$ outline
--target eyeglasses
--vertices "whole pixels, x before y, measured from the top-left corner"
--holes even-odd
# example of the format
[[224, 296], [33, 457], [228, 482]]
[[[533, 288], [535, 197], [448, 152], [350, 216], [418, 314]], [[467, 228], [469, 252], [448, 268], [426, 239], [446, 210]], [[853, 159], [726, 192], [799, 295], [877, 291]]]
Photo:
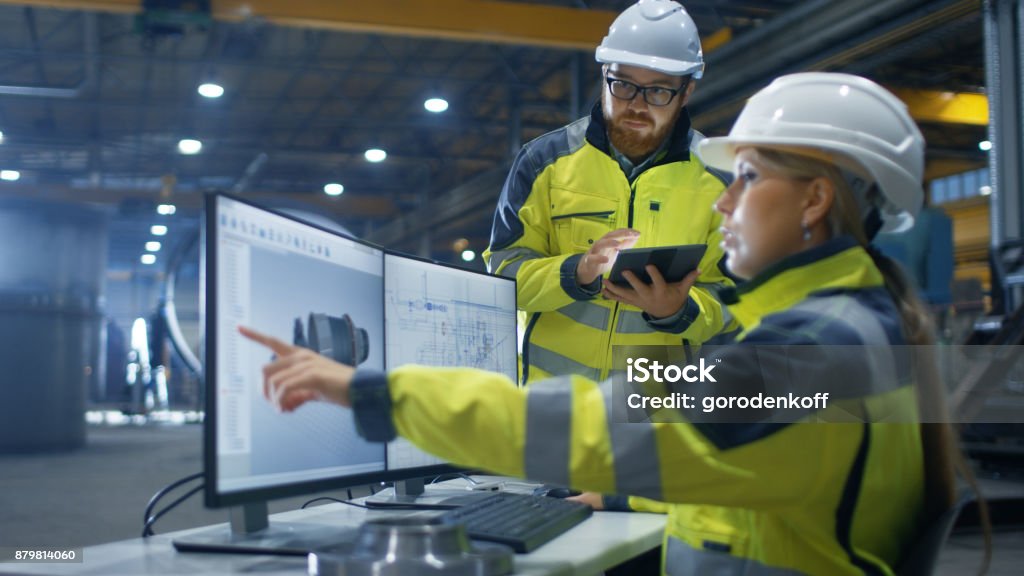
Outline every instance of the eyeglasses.
[[683, 91], [687, 85], [685, 79], [682, 86], [675, 89], [658, 86], [643, 86], [621, 79], [606, 76], [605, 79], [611, 93], [615, 97], [622, 100], [632, 101], [638, 93], [642, 93], [645, 103], [654, 106], [664, 106], [669, 104], [679, 92]]

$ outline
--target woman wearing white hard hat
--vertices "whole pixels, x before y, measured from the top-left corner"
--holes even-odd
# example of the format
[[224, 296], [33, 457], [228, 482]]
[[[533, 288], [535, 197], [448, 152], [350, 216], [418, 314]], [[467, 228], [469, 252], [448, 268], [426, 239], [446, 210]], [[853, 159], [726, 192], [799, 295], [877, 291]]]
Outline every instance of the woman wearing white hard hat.
[[[630, 423], [622, 381], [594, 382], [571, 376], [518, 389], [501, 375], [472, 370], [408, 366], [383, 374], [344, 366], [246, 329], [245, 334], [273, 349], [279, 358], [265, 369], [267, 389], [279, 407], [287, 411], [316, 398], [352, 407], [362, 435], [383, 442], [401, 434], [426, 450], [460, 464], [606, 494], [637, 495], [670, 503], [664, 549], [664, 572], [671, 574], [794, 575], [893, 574], [925, 525], [953, 502], [955, 451], [933, 365], [913, 368], [901, 345], [931, 343], [929, 323], [919, 304], [888, 261], [872, 252], [867, 242], [878, 230], [904, 227], [920, 205], [924, 141], [901, 101], [863, 77], [815, 72], [783, 77], [751, 98], [728, 137], [709, 139], [700, 149], [707, 163], [736, 172], [736, 179], [718, 201], [729, 267], [748, 281], [737, 289], [729, 309], [742, 325], [741, 343], [714, 352], [700, 381], [670, 389], [697, 397], [697, 409], [668, 409]], [[831, 403], [745, 410], [730, 405], [712, 413], [699, 409], [709, 397], [713, 408], [723, 399], [783, 398], [827, 398]]]

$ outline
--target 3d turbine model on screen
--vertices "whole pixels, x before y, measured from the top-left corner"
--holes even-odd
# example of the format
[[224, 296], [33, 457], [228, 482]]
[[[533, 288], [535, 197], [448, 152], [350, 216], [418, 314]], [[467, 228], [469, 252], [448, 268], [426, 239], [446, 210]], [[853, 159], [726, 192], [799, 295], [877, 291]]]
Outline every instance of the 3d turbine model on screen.
[[322, 313], [310, 313], [308, 320], [308, 337], [301, 318], [295, 318], [293, 342], [296, 346], [302, 346], [346, 365], [355, 366], [365, 361], [368, 356], [368, 336], [365, 329], [357, 327], [349, 315], [345, 314], [339, 318]]

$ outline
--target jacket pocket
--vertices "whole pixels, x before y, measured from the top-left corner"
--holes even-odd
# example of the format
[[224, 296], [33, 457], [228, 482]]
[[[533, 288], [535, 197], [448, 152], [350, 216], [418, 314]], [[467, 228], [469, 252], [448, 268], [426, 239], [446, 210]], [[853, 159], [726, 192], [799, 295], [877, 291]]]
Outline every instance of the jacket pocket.
[[560, 246], [568, 247], [575, 251], [587, 251], [590, 246], [604, 235], [614, 229], [615, 211], [598, 211], [596, 212], [582, 212], [552, 216], [551, 218]]

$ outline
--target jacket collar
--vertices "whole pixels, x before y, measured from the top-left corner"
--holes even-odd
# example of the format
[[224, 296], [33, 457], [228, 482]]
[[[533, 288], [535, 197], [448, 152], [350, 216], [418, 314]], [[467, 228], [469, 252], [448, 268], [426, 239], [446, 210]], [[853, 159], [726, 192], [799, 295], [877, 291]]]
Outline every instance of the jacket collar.
[[[686, 107], [684, 107], [669, 138], [669, 145], [666, 154], [651, 166], [655, 166], [678, 161], [690, 161], [691, 121]], [[590, 121], [586, 133], [586, 140], [592, 145], [614, 159], [607, 134], [607, 127], [604, 119], [600, 100], [591, 108]]]
[[791, 308], [815, 293], [827, 291], [871, 288], [884, 286], [884, 279], [868, 252], [851, 237], [843, 236], [829, 241], [822, 245], [790, 256], [771, 266], [747, 282], [735, 288], [723, 290], [721, 296], [729, 311], [741, 324], [744, 335], [758, 325], [765, 316]]

